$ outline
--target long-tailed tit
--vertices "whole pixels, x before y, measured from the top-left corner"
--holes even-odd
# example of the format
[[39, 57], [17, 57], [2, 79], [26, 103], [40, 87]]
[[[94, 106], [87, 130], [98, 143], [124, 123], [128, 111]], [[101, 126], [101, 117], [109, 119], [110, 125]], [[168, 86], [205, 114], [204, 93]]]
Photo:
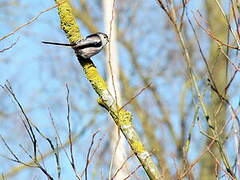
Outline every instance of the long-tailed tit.
[[108, 37], [105, 33], [99, 32], [97, 32], [97, 33], [89, 35], [84, 39], [80, 40], [75, 43], [69, 44], [52, 42], [42, 41], [42, 43], [55, 45], [68, 46], [72, 47], [75, 50], [76, 54], [80, 56], [85, 59], [89, 58], [95, 55], [100, 52], [109, 41]]

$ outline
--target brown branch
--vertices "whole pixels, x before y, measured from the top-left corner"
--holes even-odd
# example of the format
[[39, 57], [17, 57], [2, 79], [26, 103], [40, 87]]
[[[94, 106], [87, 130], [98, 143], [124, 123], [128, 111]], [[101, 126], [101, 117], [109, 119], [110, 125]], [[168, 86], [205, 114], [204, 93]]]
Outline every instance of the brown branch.
[[44, 10], [40, 12], [37, 16], [34, 17], [29, 21], [19, 26], [13, 30], [13, 31], [6, 35], [0, 38], [0, 41], [5, 39], [6, 38], [7, 38], [15, 33], [24, 27], [28, 25], [33, 23], [35, 21], [44, 13], [51, 10], [52, 9], [56, 8], [57, 7], [61, 4], [65, 2], [67, 0], [65, 0], [60, 3]]
[[18, 36], [17, 40], [8, 47], [1, 50], [0, 49], [0, 53], [2, 53], [14, 47], [17, 43], [19, 39], [19, 38]]
[[194, 15], [194, 17], [195, 21], [200, 28], [205, 32], [214, 40], [218, 42], [219, 44], [224, 46], [227, 47], [238, 50], [240, 50], [240, 48], [235, 46], [233, 46], [229, 44], [223, 42], [216, 37], [208, 28], [204, 28], [201, 24], [196, 18]]

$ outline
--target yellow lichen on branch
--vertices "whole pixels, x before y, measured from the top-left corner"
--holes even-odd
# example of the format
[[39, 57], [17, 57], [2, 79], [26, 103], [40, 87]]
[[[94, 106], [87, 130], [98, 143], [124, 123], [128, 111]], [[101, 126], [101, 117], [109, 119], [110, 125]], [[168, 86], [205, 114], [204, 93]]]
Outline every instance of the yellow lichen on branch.
[[118, 113], [118, 117], [119, 119], [117, 123], [118, 126], [127, 126], [132, 125], [132, 114], [129, 112], [123, 109], [121, 109]]
[[56, 4], [58, 4], [58, 12], [60, 19], [61, 24], [61, 28], [63, 29], [66, 34], [68, 39], [69, 39], [70, 43], [74, 43], [78, 41], [80, 39], [82, 39], [79, 28], [77, 24], [74, 16], [73, 16], [71, 7], [68, 1], [69, 0], [55, 0]]
[[136, 153], [143, 153], [145, 151], [144, 147], [142, 143], [138, 141], [134, 141], [136, 142], [132, 142], [133, 151]]
[[107, 89], [107, 86], [105, 82], [101, 77], [99, 73], [93, 63], [89, 63], [89, 61], [85, 60], [80, 64], [83, 66], [83, 67], [87, 78], [94, 87], [98, 87], [98, 89], [97, 90], [95, 89], [97, 91], [100, 93], [102, 91]]

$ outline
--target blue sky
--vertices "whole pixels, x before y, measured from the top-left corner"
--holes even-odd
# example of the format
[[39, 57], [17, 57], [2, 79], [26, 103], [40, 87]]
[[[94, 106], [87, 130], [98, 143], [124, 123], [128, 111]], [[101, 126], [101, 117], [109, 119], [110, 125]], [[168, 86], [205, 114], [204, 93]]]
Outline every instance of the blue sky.
[[[66, 89], [65, 84], [68, 83], [70, 90], [70, 98], [73, 108], [71, 116], [72, 120], [73, 132], [77, 132], [83, 128], [91, 119], [95, 119], [97, 123], [87, 129], [76, 144], [75, 148], [77, 162], [79, 169], [84, 169], [86, 153], [93, 133], [100, 128], [101, 132], [97, 139], [105, 134], [102, 144], [106, 145], [110, 137], [109, 133], [109, 127], [106, 123], [107, 117], [107, 113], [101, 108], [97, 108], [96, 95], [85, 78], [81, 68], [76, 59], [72, 50], [68, 48], [51, 46], [42, 44], [41, 41], [50, 41], [67, 42], [66, 38], [59, 26], [59, 20], [57, 14], [57, 10], [53, 9], [41, 15], [36, 21], [20, 30], [12, 36], [0, 42], [0, 49], [7, 47], [19, 38], [18, 43], [10, 50], [0, 54], [0, 84], [2, 85], [9, 79], [14, 91], [30, 117], [44, 133], [54, 139], [55, 134], [52, 127], [49, 115], [49, 110], [51, 111], [57, 126], [61, 132], [61, 136], [63, 140], [67, 138], [67, 122]], [[174, 33], [170, 32], [168, 33], [163, 29], [165, 24], [161, 23], [166, 16], [162, 12], [154, 0], [144, 2], [143, 13], [138, 14], [136, 21], [138, 25], [135, 30], [131, 25], [127, 33], [127, 38], [133, 41], [137, 51], [141, 54], [138, 59], [143, 67], [151, 63], [156, 63], [154, 68], [158, 69], [168, 64], [167, 57], [167, 52], [162, 51], [161, 47], [170, 47], [174, 50], [178, 50], [178, 45], [165, 40], [168, 39], [174, 39]], [[1, 29], [0, 33], [0, 37], [4, 36], [20, 25], [27, 22], [41, 11], [46, 9], [54, 5], [54, 1], [26, 0], [21, 0], [18, 5], [6, 7], [0, 7], [0, 25]], [[20, 143], [30, 148], [18, 112], [18, 108], [7, 93], [2, 91], [0, 95], [3, 102], [0, 107], [9, 114], [6, 118], [0, 118], [1, 123], [0, 134], [7, 138], [16, 152], [27, 159], [18, 146]], [[162, 88], [158, 89], [159, 93], [163, 94], [164, 101], [167, 101], [171, 108], [173, 123], [175, 131], [179, 134], [178, 94], [182, 93], [184, 80], [177, 76], [171, 80], [171, 85], [165, 78], [151, 79], [152, 82]], [[131, 78], [131, 84], [138, 88], [142, 87], [141, 81], [134, 71], [129, 61], [129, 56], [124, 48], [119, 45], [121, 66], [126, 74]], [[62, 163], [63, 168], [62, 179], [72, 179], [74, 175], [63, 152], [62, 153]], [[93, 59], [101, 74], [105, 77], [105, 73], [104, 52], [93, 58]], [[36, 179], [44, 178], [36, 170], [30, 169], [21, 173], [13, 179], [25, 179], [32, 175], [37, 175]], [[202, 6], [200, 1], [190, 1], [189, 6], [190, 11], [199, 9], [202, 10]], [[14, 164], [0, 157], [0, 162], [7, 162], [4, 166], [0, 167], [0, 173], [4, 173]], [[189, 159], [193, 160], [196, 156], [196, 152], [199, 148], [198, 142], [191, 147]], [[96, 173], [108, 171], [108, 164], [104, 167], [99, 168], [93, 163], [90, 170], [99, 169]], [[99, 20], [97, 24], [100, 30], [104, 31], [103, 24], [100, 19], [101, 12], [92, 15]], [[50, 148], [45, 141], [39, 138], [43, 153]], [[179, 62], [171, 69], [182, 68], [183, 61], [179, 58]], [[194, 140], [204, 141], [200, 136], [200, 133], [196, 132], [193, 137]], [[137, 118], [134, 121], [136, 127], [141, 133], [141, 128]], [[56, 176], [55, 167], [49, 165], [49, 171]], [[155, 108], [145, 107], [156, 113], [156, 117], [161, 116]], [[85, 27], [81, 26], [82, 35], [87, 35], [88, 32]], [[148, 32], [153, 29], [156, 30], [156, 33], [150, 33], [138, 38], [142, 34]], [[207, 53], [207, 42], [202, 42], [204, 51]], [[0, 152], [8, 154], [3, 146], [0, 146]], [[46, 159], [46, 164], [52, 164], [53, 158]], [[155, 77], [155, 72], [147, 72], [144, 74], [151, 74]], [[12, 1], [0, 0], [0, 5], [3, 3]], [[18, 142], [14, 141], [15, 137], [19, 137]], [[123, 30], [127, 29], [126, 23], [123, 27]], [[174, 148], [169, 146], [170, 153]], [[98, 111], [98, 115], [94, 115], [94, 111]], [[167, 135], [166, 140], [172, 141]], [[192, 119], [188, 118], [190, 125]], [[13, 134], [9, 138], [9, 132]], [[79, 109], [75, 112], [74, 107]], [[98, 2], [94, 0], [94, 5]], [[156, 53], [160, 55], [155, 57]], [[139, 26], [142, 22], [143, 26]], [[144, 98], [142, 102], [144, 105]]]

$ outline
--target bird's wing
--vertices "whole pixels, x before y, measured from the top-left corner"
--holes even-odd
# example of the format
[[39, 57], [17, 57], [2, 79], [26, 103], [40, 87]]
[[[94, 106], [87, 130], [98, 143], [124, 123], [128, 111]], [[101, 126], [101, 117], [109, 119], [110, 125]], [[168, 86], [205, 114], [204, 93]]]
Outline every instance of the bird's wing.
[[77, 42], [75, 46], [72, 47], [74, 48], [81, 48], [81, 49], [89, 47], [100, 47], [102, 45], [101, 41], [97, 35], [90, 35], [88, 36], [84, 39]]
[[93, 33], [95, 34], [91, 34], [86, 37], [86, 38], [93, 37], [99, 37], [98, 33]]

